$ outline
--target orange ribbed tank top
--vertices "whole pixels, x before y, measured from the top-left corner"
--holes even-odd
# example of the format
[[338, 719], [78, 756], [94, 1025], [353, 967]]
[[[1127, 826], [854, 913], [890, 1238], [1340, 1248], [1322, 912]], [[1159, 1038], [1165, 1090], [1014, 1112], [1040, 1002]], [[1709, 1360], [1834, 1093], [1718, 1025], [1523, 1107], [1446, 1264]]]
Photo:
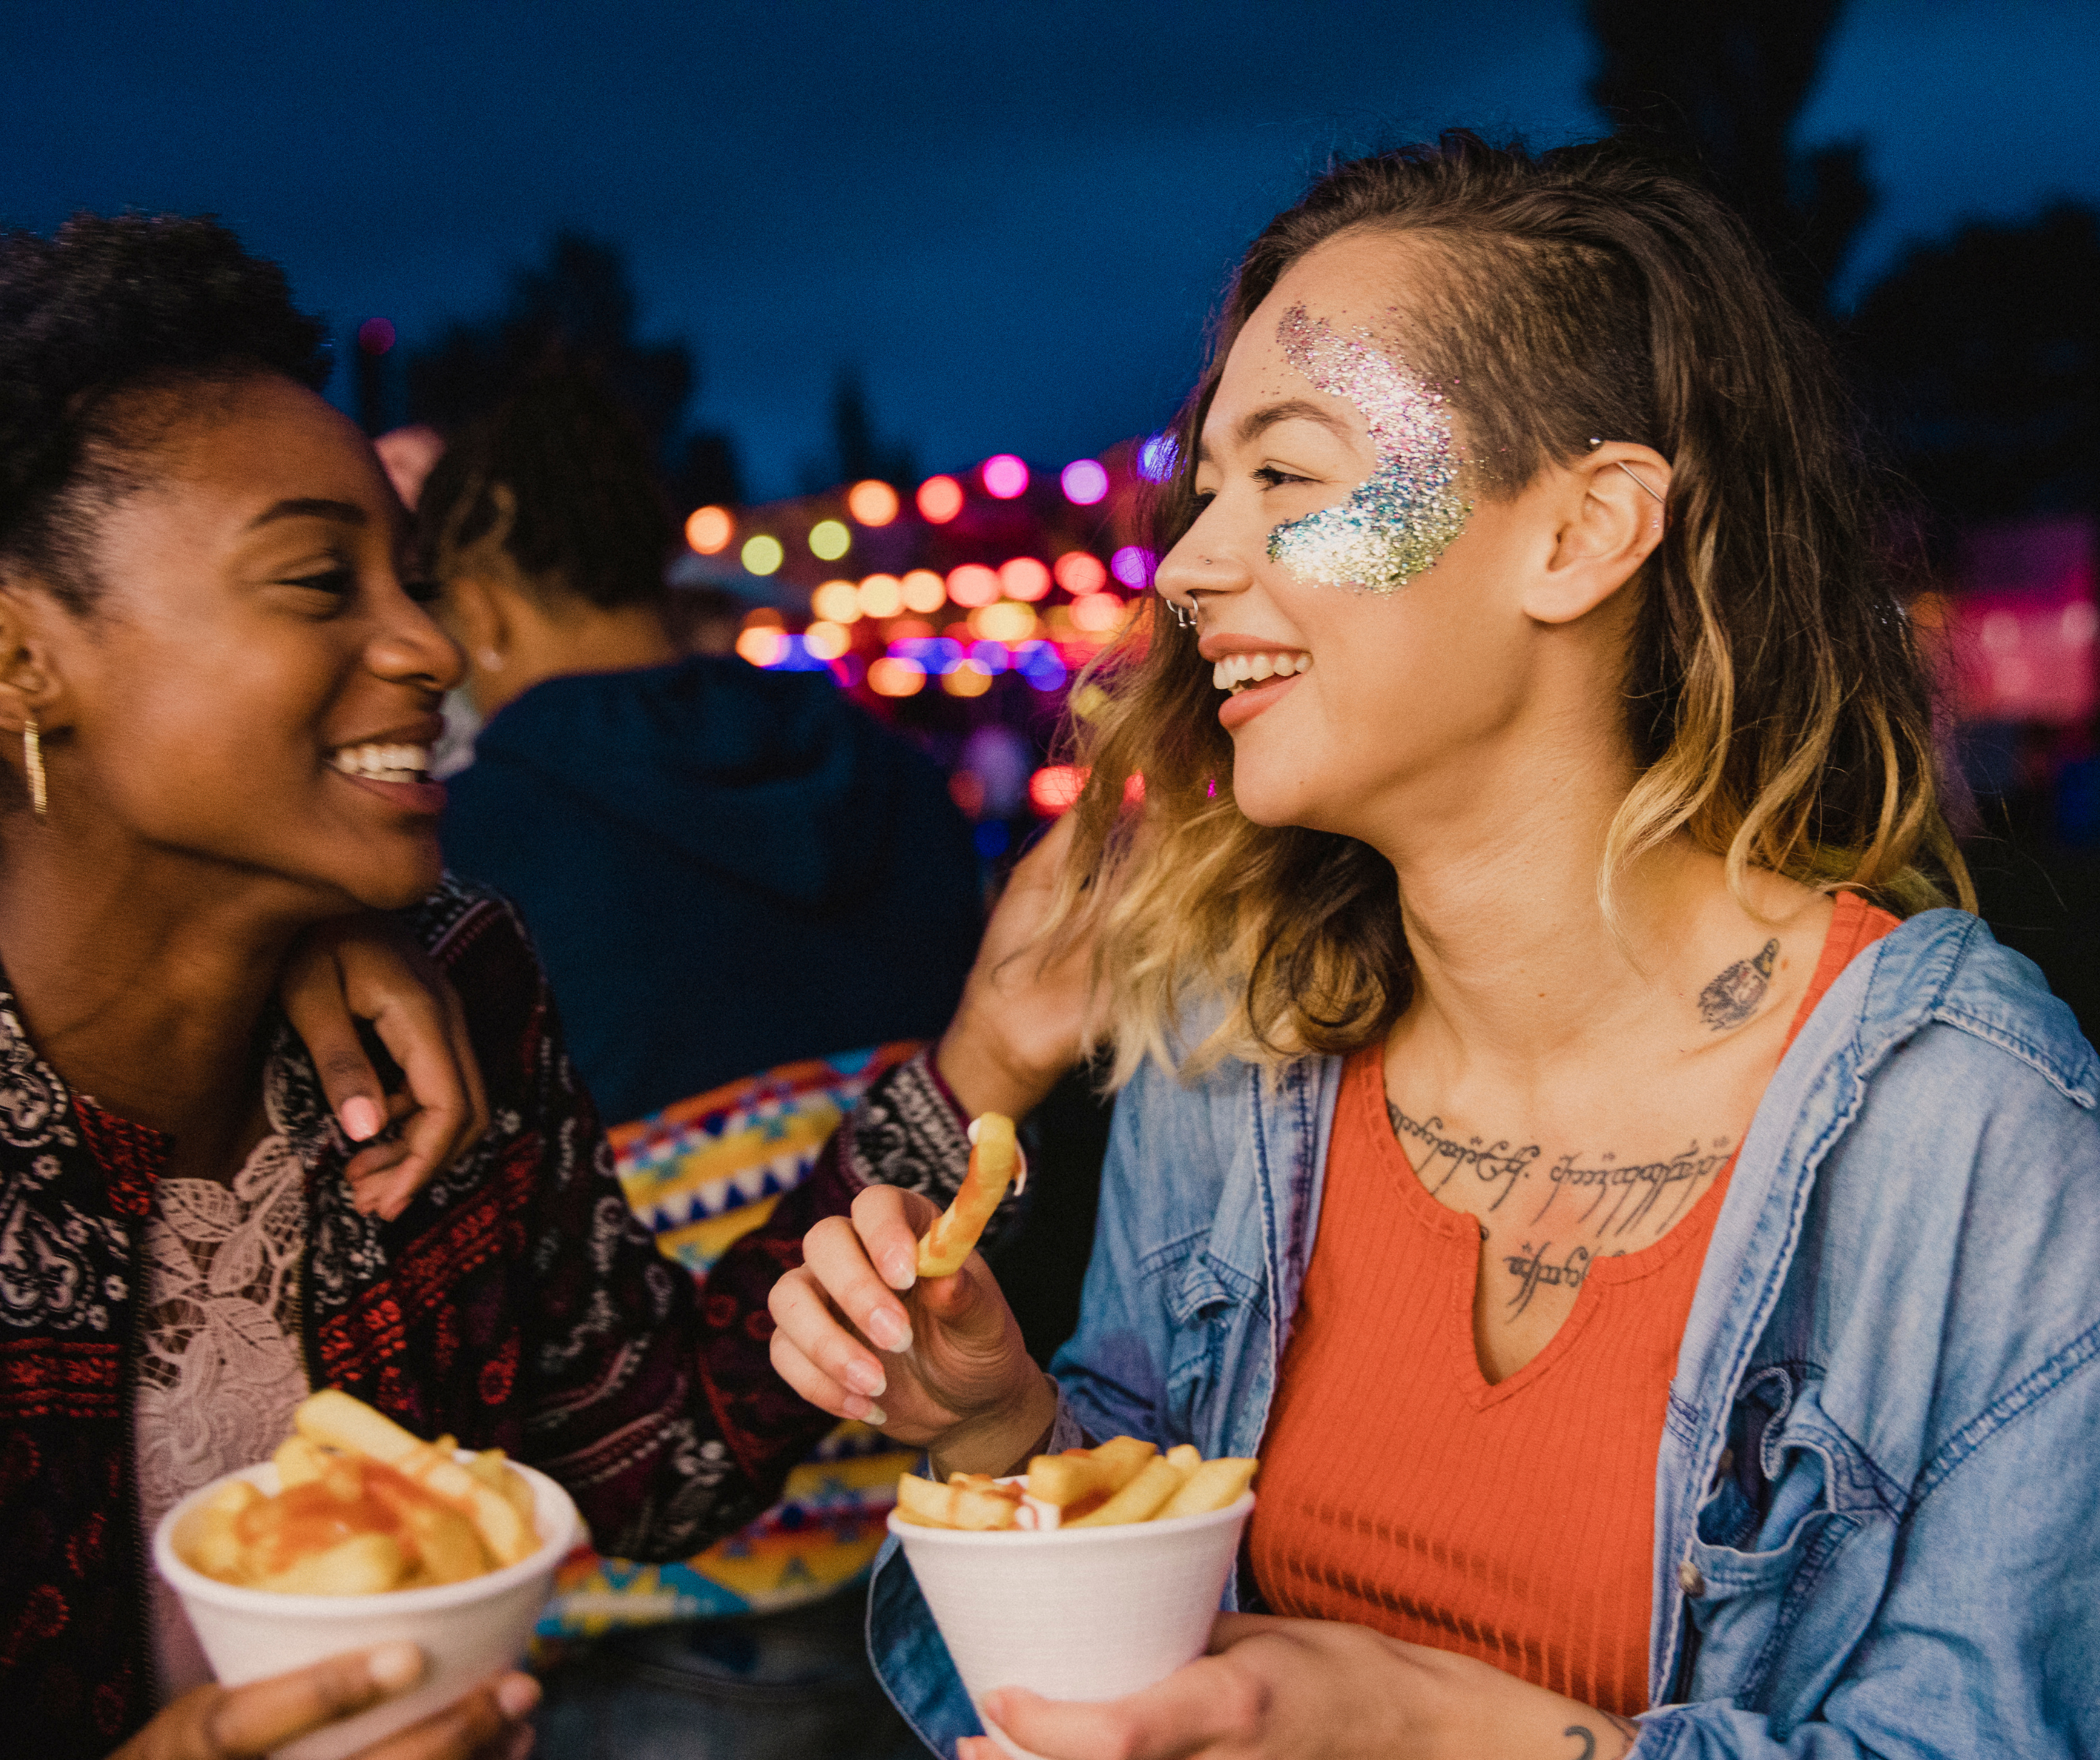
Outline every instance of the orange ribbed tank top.
[[[1371, 1046], [1345, 1066], [1330, 1141], [1321, 1218], [1263, 1453], [1250, 1556], [1260, 1594], [1276, 1613], [1357, 1622], [1401, 1639], [1466, 1653], [1599, 1709], [1629, 1716], [1646, 1708], [1656, 1471], [1669, 1385], [1707, 1247], [1733, 1163], [1668, 1235], [1640, 1252], [1592, 1261], [1571, 1314], [1536, 1358], [1492, 1386], [1480, 1371], [1471, 1319], [1481, 1236], [1476, 1220], [1431, 1198], [1396, 1138], [1386, 1111], [1382, 1046]], [[1895, 917], [1841, 893], [1813, 979], [1790, 1027], [1788, 1043], [1853, 955], [1897, 926]]]

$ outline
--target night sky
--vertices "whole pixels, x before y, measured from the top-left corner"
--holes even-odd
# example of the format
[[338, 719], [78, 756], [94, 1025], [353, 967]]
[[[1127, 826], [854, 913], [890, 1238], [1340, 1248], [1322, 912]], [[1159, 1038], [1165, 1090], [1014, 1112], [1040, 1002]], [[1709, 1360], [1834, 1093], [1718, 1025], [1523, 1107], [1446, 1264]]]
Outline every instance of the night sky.
[[[499, 300], [506, 275], [564, 223], [608, 236], [631, 253], [649, 335], [685, 337], [701, 359], [696, 420], [733, 433], [757, 495], [790, 494], [827, 443], [830, 386], [841, 364], [861, 370], [880, 428], [938, 470], [1008, 450], [1053, 465], [1160, 423], [1195, 367], [1202, 323], [1238, 250], [1325, 156], [1461, 123], [1550, 143], [1599, 130], [1582, 90], [1593, 58], [1576, 0], [1492, 0], [1466, 5], [1181, 3], [703, 3], [645, 0], [218, 0], [72, 7], [0, 0], [0, 221], [46, 231], [76, 207], [216, 211], [289, 270], [300, 298], [339, 326], [385, 315], [409, 342]], [[1854, 0], [1798, 134], [1802, 144], [1860, 134], [1883, 197], [1848, 284], [1883, 268], [1906, 239], [1942, 234], [1965, 217], [2020, 219], [2054, 195], [2100, 203], [2100, 9], [2089, 0]]]

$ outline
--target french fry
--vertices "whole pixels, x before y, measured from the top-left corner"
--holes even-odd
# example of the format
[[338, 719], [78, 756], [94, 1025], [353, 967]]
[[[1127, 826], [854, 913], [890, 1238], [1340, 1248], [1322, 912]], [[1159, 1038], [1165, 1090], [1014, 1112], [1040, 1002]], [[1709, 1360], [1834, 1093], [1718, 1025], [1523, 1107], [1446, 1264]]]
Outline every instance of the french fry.
[[280, 1445], [272, 1459], [278, 1470], [280, 1490], [324, 1479], [333, 1458], [311, 1439], [295, 1432]]
[[1201, 1463], [1157, 1514], [1156, 1519], [1165, 1520], [1227, 1508], [1235, 1503], [1246, 1489], [1259, 1463], [1253, 1459], [1221, 1458]]
[[354, 1535], [320, 1552], [299, 1558], [286, 1568], [263, 1579], [258, 1586], [280, 1593], [342, 1596], [385, 1592], [400, 1586], [408, 1572], [407, 1560], [399, 1545], [390, 1536], [373, 1532]]
[[433, 1446], [417, 1443], [415, 1454], [390, 1464], [470, 1519], [500, 1567], [520, 1561], [536, 1550], [539, 1542], [531, 1525], [505, 1496], [491, 1489], [457, 1459], [440, 1455]]
[[1069, 1507], [1088, 1497], [1118, 1493], [1133, 1480], [1157, 1452], [1154, 1445], [1126, 1437], [1116, 1438], [1091, 1450], [1072, 1450], [1061, 1454], [1033, 1457], [1029, 1464], [1026, 1484], [1028, 1495], [1061, 1507]]
[[1179, 1490], [1185, 1480], [1183, 1470], [1164, 1456], [1154, 1458], [1126, 1485], [1096, 1511], [1062, 1525], [1072, 1528], [1107, 1526], [1149, 1521]]
[[294, 1410], [293, 1423], [298, 1432], [324, 1447], [360, 1454], [397, 1468], [404, 1458], [430, 1446], [377, 1410], [338, 1389], [325, 1388], [310, 1396]]
[[947, 1209], [937, 1219], [920, 1242], [916, 1271], [920, 1278], [938, 1278], [960, 1270], [996, 1210], [1021, 1164], [1013, 1120], [1002, 1114], [984, 1113], [972, 1123], [972, 1147], [967, 1174]]
[[1192, 1445], [1185, 1444], [1174, 1446], [1167, 1451], [1166, 1458], [1182, 1471], [1185, 1476], [1203, 1463], [1201, 1452]]
[[1017, 1487], [985, 1490], [966, 1485], [942, 1485], [906, 1473], [898, 1481], [897, 1507], [902, 1518], [924, 1525], [981, 1531], [1014, 1528], [1021, 1497]]
[[504, 1450], [494, 1449], [477, 1452], [466, 1464], [470, 1472], [483, 1483], [504, 1495], [527, 1523], [536, 1518], [532, 1489], [522, 1476], [510, 1469]]
[[404, 1503], [400, 1511], [404, 1526], [414, 1542], [420, 1560], [418, 1580], [436, 1584], [462, 1581], [483, 1575], [492, 1569], [492, 1560], [474, 1525], [464, 1516], [452, 1510]]
[[[530, 1489], [494, 1450], [489, 1466], [458, 1462], [448, 1437], [444, 1447], [423, 1442], [384, 1415], [338, 1389], [326, 1388], [309, 1396], [294, 1412], [295, 1434], [325, 1461], [329, 1450], [342, 1457], [360, 1456], [390, 1467], [423, 1487], [430, 1495], [466, 1520], [497, 1568], [518, 1562], [538, 1548]], [[302, 1465], [312, 1458], [302, 1453], [294, 1457]]]
[[234, 1481], [222, 1487], [196, 1515], [185, 1555], [199, 1572], [221, 1581], [237, 1584], [245, 1581], [247, 1548], [238, 1529], [238, 1518], [245, 1511], [262, 1500], [262, 1493], [245, 1481]]

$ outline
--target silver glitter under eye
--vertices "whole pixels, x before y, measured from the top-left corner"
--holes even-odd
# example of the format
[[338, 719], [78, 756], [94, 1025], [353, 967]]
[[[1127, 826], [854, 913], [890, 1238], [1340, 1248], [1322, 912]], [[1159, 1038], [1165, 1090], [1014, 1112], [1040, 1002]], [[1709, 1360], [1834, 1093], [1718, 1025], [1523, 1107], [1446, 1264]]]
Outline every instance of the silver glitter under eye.
[[1368, 423], [1378, 462], [1372, 473], [1343, 503], [1277, 526], [1268, 539], [1268, 556], [1305, 580], [1383, 593], [1395, 592], [1429, 570], [1464, 527], [1472, 504], [1454, 492], [1461, 461], [1445, 398], [1379, 349], [1368, 330], [1344, 337], [1297, 304], [1278, 323], [1278, 337], [1293, 367], [1321, 391], [1344, 397], [1361, 411]]

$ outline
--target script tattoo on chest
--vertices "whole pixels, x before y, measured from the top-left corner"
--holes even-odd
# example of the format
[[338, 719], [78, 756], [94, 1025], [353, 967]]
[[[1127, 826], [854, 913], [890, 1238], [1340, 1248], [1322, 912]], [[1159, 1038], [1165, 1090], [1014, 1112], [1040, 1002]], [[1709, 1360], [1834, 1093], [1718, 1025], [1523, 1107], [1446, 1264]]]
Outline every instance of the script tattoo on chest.
[[1589, 1239], [1555, 1262], [1553, 1239], [1524, 1239], [1520, 1252], [1502, 1256], [1510, 1272], [1520, 1280], [1515, 1304], [1527, 1306], [1538, 1287], [1579, 1287], [1590, 1262], [1608, 1242], [1623, 1252], [1665, 1233], [1728, 1162], [1731, 1139], [1692, 1140], [1674, 1154], [1648, 1161], [1621, 1160], [1615, 1152], [1569, 1152], [1544, 1165], [1541, 1146], [1474, 1136], [1460, 1140], [1438, 1115], [1418, 1121], [1388, 1098], [1386, 1107], [1396, 1138], [1406, 1150], [1426, 1190], [1437, 1196], [1464, 1173], [1494, 1193], [1485, 1212], [1492, 1216], [1523, 1186], [1536, 1196], [1542, 1174], [1544, 1193], [1520, 1225], [1530, 1234], [1553, 1217], [1554, 1226]]
[[1701, 1019], [1710, 1030], [1718, 1032], [1737, 1026], [1749, 1019], [1765, 997], [1780, 948], [1777, 939], [1768, 939], [1754, 959], [1736, 961], [1725, 969], [1704, 988], [1697, 1001]]
[[1560, 1264], [1551, 1263], [1546, 1256], [1554, 1248], [1551, 1241], [1538, 1246], [1527, 1239], [1517, 1252], [1504, 1255], [1503, 1261], [1509, 1273], [1517, 1279], [1518, 1288], [1507, 1301], [1513, 1318], [1526, 1310], [1539, 1286], [1578, 1290], [1586, 1274], [1592, 1256], [1588, 1249], [1578, 1244], [1569, 1250]]
[[1496, 1210], [1528, 1174], [1541, 1151], [1536, 1144], [1514, 1150], [1506, 1139], [1489, 1146], [1478, 1136], [1462, 1142], [1449, 1134], [1440, 1116], [1418, 1122], [1388, 1100], [1388, 1115], [1397, 1137], [1405, 1145], [1414, 1142], [1420, 1151], [1410, 1153], [1423, 1184], [1433, 1195], [1440, 1193], [1461, 1171], [1471, 1170], [1480, 1183], [1501, 1188], [1489, 1209]]

